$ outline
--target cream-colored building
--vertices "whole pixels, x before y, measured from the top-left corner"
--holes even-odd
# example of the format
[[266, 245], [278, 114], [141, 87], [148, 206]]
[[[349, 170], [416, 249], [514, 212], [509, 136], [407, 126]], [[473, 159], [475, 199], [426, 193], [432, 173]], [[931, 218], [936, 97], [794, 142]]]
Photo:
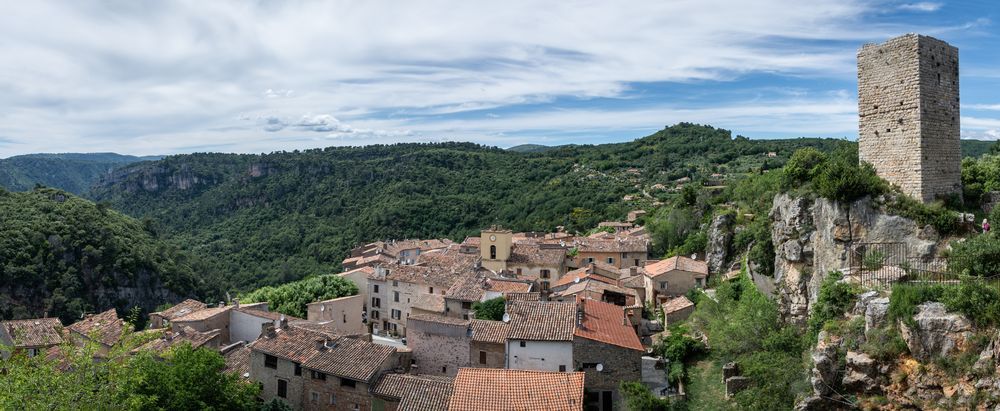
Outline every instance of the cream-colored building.
[[364, 309], [365, 295], [355, 295], [311, 303], [307, 305], [307, 320], [320, 323], [329, 327], [338, 335], [351, 336], [367, 334], [367, 328], [364, 322]]
[[704, 288], [708, 277], [708, 268], [705, 262], [682, 256], [676, 256], [644, 266], [646, 277], [646, 301], [655, 301], [659, 304], [673, 297], [684, 295], [693, 288]]

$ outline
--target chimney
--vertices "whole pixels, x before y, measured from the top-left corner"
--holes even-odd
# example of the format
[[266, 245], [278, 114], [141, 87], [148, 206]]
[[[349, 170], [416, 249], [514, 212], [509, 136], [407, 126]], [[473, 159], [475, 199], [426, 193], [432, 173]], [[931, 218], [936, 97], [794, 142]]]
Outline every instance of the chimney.
[[633, 275], [633, 276], [638, 274], [638, 266], [633, 266], [631, 267], [630, 268], [630, 274]]
[[271, 338], [275, 337], [276, 335], [274, 324], [270, 322], [265, 323], [261, 324], [262, 330], [261, 335], [262, 337]]
[[326, 349], [326, 339], [324, 338], [319, 338], [314, 341], [315, 343], [315, 349], [318, 351], [322, 351]]
[[288, 323], [287, 319], [283, 314], [280, 318], [279, 323], [279, 327], [282, 329], [287, 329], [288, 327]]
[[578, 303], [577, 307], [576, 318], [576, 325], [580, 328], [584, 328], [583, 324], [585, 317], [585, 305], [586, 299], [582, 298]]

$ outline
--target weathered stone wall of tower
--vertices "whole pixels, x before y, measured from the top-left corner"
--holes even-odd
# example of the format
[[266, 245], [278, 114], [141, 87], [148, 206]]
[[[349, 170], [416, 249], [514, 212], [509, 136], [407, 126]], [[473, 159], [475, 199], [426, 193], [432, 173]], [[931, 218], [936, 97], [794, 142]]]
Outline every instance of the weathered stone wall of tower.
[[871, 163], [881, 177], [898, 186], [907, 194], [924, 201], [930, 201], [939, 196], [960, 192], [960, 153], [958, 108], [957, 49], [939, 40], [914, 34], [907, 34], [878, 45], [870, 44], [864, 46], [858, 53], [859, 123], [859, 156], [861, 161]]

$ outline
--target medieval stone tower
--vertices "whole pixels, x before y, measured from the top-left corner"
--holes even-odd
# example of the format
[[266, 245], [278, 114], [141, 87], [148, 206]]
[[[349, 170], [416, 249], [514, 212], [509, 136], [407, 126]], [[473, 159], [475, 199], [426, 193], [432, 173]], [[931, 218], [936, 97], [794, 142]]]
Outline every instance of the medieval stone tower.
[[925, 203], [941, 196], [961, 193], [959, 82], [958, 49], [938, 39], [916, 34], [908, 34], [889, 40], [882, 44], [865, 44], [858, 53], [859, 151], [860, 161], [872, 164], [882, 178], [901, 188], [903, 192]]

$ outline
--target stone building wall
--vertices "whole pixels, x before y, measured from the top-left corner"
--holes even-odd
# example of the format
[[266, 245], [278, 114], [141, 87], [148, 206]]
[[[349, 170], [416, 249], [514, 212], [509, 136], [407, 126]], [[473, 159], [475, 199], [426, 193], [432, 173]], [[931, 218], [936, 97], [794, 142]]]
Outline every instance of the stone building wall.
[[355, 381], [355, 387], [341, 385], [341, 378], [331, 375], [327, 375], [325, 380], [313, 379], [310, 374], [305, 377], [302, 392], [302, 409], [306, 411], [323, 410], [371, 410], [373, 398], [367, 383]]
[[[472, 341], [470, 344], [470, 362], [469, 367], [484, 368], [504, 368], [506, 358], [505, 355], [505, 345], [486, 342]], [[482, 362], [484, 355], [485, 357], [485, 363]]]
[[[619, 407], [621, 400], [618, 388], [621, 381], [642, 381], [642, 358], [643, 352], [587, 339], [575, 336], [573, 343], [573, 369], [585, 371], [585, 391], [594, 392], [611, 391], [613, 400], [613, 407]], [[604, 368], [600, 372], [591, 367], [584, 367], [584, 363], [591, 364], [602, 364]]]
[[467, 325], [458, 325], [412, 319], [410, 323], [407, 338], [408, 347], [412, 350], [412, 354], [419, 374], [440, 375], [455, 377], [459, 368], [469, 366], [470, 344], [471, 338], [467, 332]]
[[859, 155], [861, 161], [871, 163], [881, 177], [902, 189], [904, 193], [924, 201], [930, 201], [939, 196], [961, 192], [958, 90], [958, 50], [944, 42], [927, 36], [908, 34], [880, 44], [866, 44], [858, 53]]
[[295, 363], [281, 358], [277, 358], [277, 369], [265, 367], [265, 354], [252, 350], [250, 358], [251, 375], [253, 380], [261, 385], [260, 397], [267, 403], [278, 396], [278, 379], [287, 381], [287, 396], [281, 399], [294, 409], [300, 409], [302, 404], [303, 375], [295, 376]]

